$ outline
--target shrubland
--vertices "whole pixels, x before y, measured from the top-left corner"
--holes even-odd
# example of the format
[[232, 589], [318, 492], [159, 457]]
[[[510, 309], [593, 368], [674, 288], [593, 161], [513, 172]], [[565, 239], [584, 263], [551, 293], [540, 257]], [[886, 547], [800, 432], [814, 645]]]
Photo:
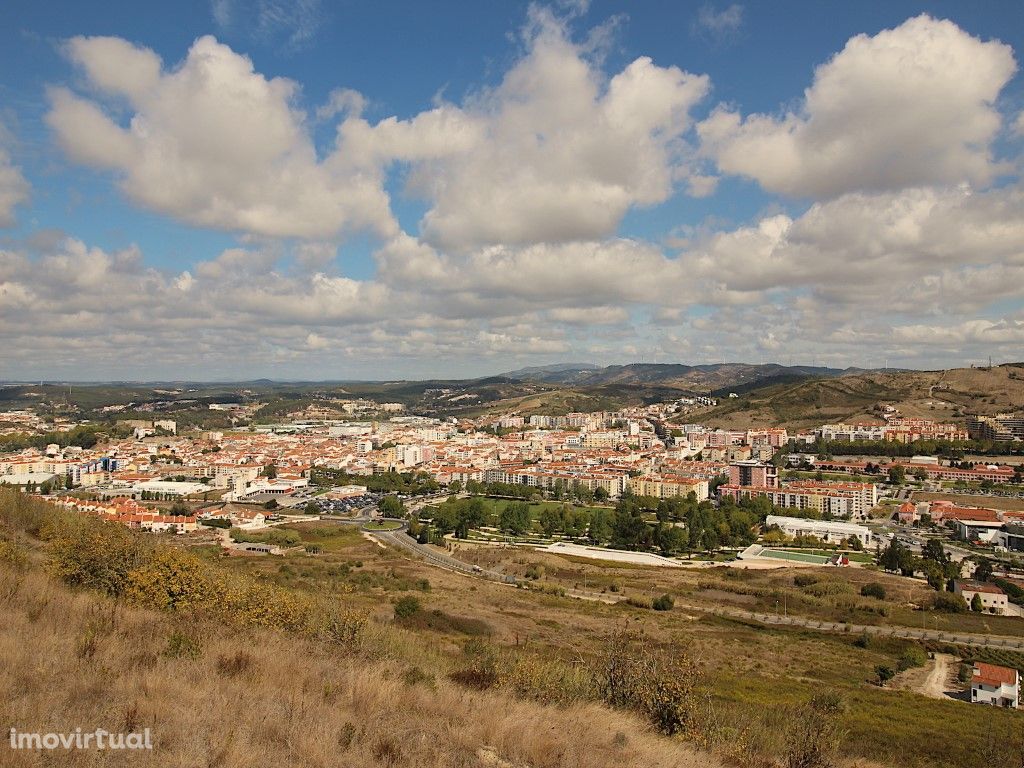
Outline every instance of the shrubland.
[[[1016, 766], [1003, 751], [985, 763], [973, 758], [986, 732], [1001, 735], [1000, 750], [1012, 748], [1010, 714], [879, 689], [867, 679], [877, 663], [919, 662], [921, 652], [871, 639], [871, 647], [857, 648], [852, 639], [772, 630], [687, 612], [670, 588], [657, 588], [664, 611], [609, 605], [563, 597], [557, 568], [538, 567], [538, 591], [515, 589], [420, 567], [347, 531], [335, 535], [321, 526], [298, 528], [303, 543], [320, 542], [322, 555], [298, 549], [285, 558], [228, 558], [175, 537], [145, 535], [57, 510], [19, 494], [0, 493], [0, 721], [20, 730], [55, 730], [82, 725], [115, 729], [151, 727], [158, 748], [131, 761], [144, 765], [549, 766], [867, 766], [872, 764]], [[73, 755], [50, 755], [51, 764], [117, 765], [119, 756], [109, 752], [75, 764]], [[643, 603], [629, 570], [619, 570], [612, 583]], [[4, 765], [37, 765], [36, 755], [10, 752]], [[755, 587], [723, 573], [721, 582]], [[949, 721], [940, 733], [929, 724]]]

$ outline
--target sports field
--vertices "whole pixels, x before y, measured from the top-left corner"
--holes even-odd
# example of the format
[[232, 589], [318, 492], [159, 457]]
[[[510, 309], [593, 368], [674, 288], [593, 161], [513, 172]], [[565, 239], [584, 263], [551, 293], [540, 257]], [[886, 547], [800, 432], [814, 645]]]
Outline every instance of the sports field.
[[828, 558], [823, 556], [798, 552], [764, 549], [756, 557], [779, 559], [800, 562], [818, 564], [824, 564], [828, 562]]

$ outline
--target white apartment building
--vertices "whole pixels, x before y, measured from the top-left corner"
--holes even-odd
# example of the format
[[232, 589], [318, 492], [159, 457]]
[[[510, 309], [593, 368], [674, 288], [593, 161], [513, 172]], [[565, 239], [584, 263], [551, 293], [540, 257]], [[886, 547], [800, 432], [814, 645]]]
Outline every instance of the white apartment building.
[[792, 537], [801, 536], [814, 536], [826, 542], [833, 543], [839, 543], [851, 536], [855, 537], [865, 546], [870, 545], [871, 533], [868, 528], [850, 523], [807, 519], [769, 515], [765, 523], [765, 527], [777, 526], [785, 534]]

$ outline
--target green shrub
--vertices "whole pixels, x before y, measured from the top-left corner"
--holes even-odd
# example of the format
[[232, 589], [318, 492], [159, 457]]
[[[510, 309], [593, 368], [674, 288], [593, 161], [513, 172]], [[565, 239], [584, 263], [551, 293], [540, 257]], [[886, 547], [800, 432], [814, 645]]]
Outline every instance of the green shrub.
[[201, 654], [201, 643], [197, 638], [182, 632], [174, 631], [167, 637], [167, 645], [162, 654], [164, 657], [175, 659], [188, 659], [193, 660], [198, 659]]
[[463, 648], [463, 655], [469, 661], [466, 667], [451, 673], [450, 677], [455, 681], [465, 686], [481, 690], [490, 688], [498, 682], [498, 654], [497, 649], [492, 643], [477, 639], [471, 639], [466, 642]]
[[653, 600], [652, 604], [652, 608], [657, 611], [670, 611], [674, 606], [674, 600], [672, 596], [666, 593]]
[[0, 561], [18, 570], [23, 570], [27, 568], [29, 563], [28, 555], [25, 550], [14, 542], [0, 539]]
[[886, 598], [886, 588], [881, 584], [876, 582], [872, 582], [862, 586], [860, 592], [861, 595], [865, 597], [872, 597], [881, 600]]
[[928, 654], [924, 649], [916, 645], [911, 645], [904, 650], [901, 654], [898, 661], [898, 667], [901, 671], [912, 668], [924, 666], [928, 660]]
[[819, 581], [819, 577], [817, 575], [810, 573], [799, 573], [794, 576], [794, 584], [798, 587], [806, 587], [815, 584]]
[[968, 604], [962, 595], [945, 592], [937, 592], [933, 597], [933, 609], [935, 610], [953, 613], [961, 613], [968, 611]]
[[421, 606], [419, 599], [414, 596], [408, 595], [399, 599], [394, 606], [395, 617], [399, 619], [409, 618], [421, 610]]
[[123, 595], [129, 583], [128, 575], [145, 561], [149, 551], [141, 539], [121, 525], [92, 518], [67, 516], [59, 520], [48, 534], [52, 545], [49, 566], [52, 573], [69, 585], [97, 590], [115, 597]]
[[651, 601], [645, 598], [637, 597], [630, 597], [625, 600], [626, 605], [638, 608], [649, 609], [652, 607]]
[[875, 670], [880, 686], [884, 686], [886, 682], [892, 679], [896, 675], [892, 668], [886, 665], [877, 665]]
[[544, 570], [543, 566], [535, 564], [531, 564], [526, 570], [524, 574], [525, 578], [533, 580], [537, 580], [543, 576]]

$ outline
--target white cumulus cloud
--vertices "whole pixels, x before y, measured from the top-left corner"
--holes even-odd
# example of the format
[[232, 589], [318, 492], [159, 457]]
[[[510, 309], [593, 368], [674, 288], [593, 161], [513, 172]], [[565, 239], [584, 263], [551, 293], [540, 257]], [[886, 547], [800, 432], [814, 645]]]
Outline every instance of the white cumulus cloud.
[[126, 125], [120, 124], [101, 99], [81, 96], [65, 88], [51, 88], [47, 120], [67, 154], [76, 161], [115, 171], [125, 194], [140, 205], [198, 225], [272, 236], [332, 237], [347, 229], [366, 228], [393, 235], [395, 226], [379, 174], [368, 168], [345, 168], [318, 157], [302, 112], [293, 105], [298, 85], [284, 78], [267, 79], [253, 69], [252, 62], [209, 36], [196, 40], [182, 64], [166, 70], [153, 52], [116, 38], [78, 38], [69, 41], [67, 51], [94, 89], [126, 99], [132, 113]]
[[725, 173], [750, 177], [767, 190], [793, 196], [826, 197], [854, 190], [890, 190], [926, 184], [971, 183], [985, 185], [999, 172], [989, 147], [1002, 124], [994, 102], [1017, 68], [1011, 48], [997, 41], [983, 42], [949, 21], [920, 16], [874, 36], [858, 35], [827, 63], [819, 67], [799, 109], [779, 117], [763, 114], [743, 116], [722, 106], [698, 126], [703, 147]]

